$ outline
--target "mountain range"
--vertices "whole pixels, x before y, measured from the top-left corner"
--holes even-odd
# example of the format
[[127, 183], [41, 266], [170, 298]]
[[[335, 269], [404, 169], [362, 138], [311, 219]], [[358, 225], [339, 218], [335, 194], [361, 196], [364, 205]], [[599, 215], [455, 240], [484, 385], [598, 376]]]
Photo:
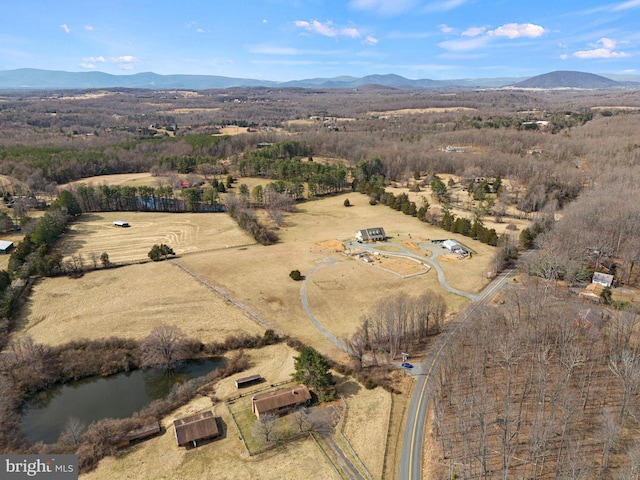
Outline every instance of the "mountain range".
[[379, 75], [370, 75], [362, 77], [342, 76], [330, 78], [315, 78], [283, 82], [209, 75], [161, 75], [149, 72], [130, 75], [114, 75], [101, 72], [71, 72], [30, 69], [0, 70], [0, 90], [50, 90], [73, 89], [118, 88], [130, 88], [160, 90], [169, 89], [183, 89], [198, 90], [237, 87], [269, 87], [286, 88], [290, 87], [307, 88], [358, 88], [367, 85], [377, 85], [395, 88], [498, 88], [504, 87], [549, 89], [560, 88], [600, 89], [607, 88], [640, 88], [640, 76], [605, 76], [582, 72], [558, 71], [528, 78], [521, 77], [485, 78], [441, 80], [421, 79], [412, 80], [395, 74]]

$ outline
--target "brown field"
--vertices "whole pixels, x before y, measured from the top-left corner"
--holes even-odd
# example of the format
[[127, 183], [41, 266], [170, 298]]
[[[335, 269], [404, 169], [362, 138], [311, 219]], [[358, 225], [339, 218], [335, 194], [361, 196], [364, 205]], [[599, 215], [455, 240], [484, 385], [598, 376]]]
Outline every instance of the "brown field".
[[[63, 240], [57, 247], [57, 251], [65, 257], [80, 252], [86, 261], [93, 255], [99, 255], [103, 252], [107, 252], [111, 262], [134, 262], [148, 259], [147, 254], [154, 244], [168, 244], [179, 255], [216, 249], [232, 248], [255, 243], [253, 239], [238, 228], [236, 222], [224, 213], [214, 214], [183, 214], [148, 212], [106, 212], [85, 214], [72, 224]], [[113, 221], [121, 220], [129, 222], [130, 228], [114, 227]]]
[[371, 111], [367, 114], [371, 116], [400, 115], [409, 115], [431, 113], [462, 112], [460, 111], [477, 111], [477, 109], [472, 107], [433, 107], [429, 108], [411, 108], [395, 110], [383, 111]]
[[132, 186], [136, 187], [141, 186], [151, 186], [156, 187], [160, 185], [167, 184], [169, 178], [165, 176], [155, 176], [148, 172], [142, 173], [119, 174], [96, 176], [90, 177], [60, 185], [59, 188], [64, 189], [82, 184], [98, 186], [101, 185], [108, 185], [113, 186], [117, 185], [126, 186]]
[[392, 404], [391, 394], [381, 388], [367, 390], [353, 381], [349, 383], [354, 385], [357, 390], [354, 395], [345, 395], [347, 408], [346, 413], [346, 422], [343, 428], [343, 433], [347, 440], [374, 478], [382, 478], [384, 459], [383, 451], [385, 447]]
[[182, 270], [168, 262], [151, 263], [91, 272], [78, 279], [65, 277], [51, 278], [38, 282], [17, 317], [18, 328], [16, 335], [30, 335], [36, 341], [49, 344], [61, 344], [71, 340], [83, 338], [95, 339], [116, 336], [142, 339], [155, 327], [164, 324], [179, 326], [185, 334], [205, 342], [220, 341], [229, 335], [245, 332], [252, 334], [261, 334], [264, 330], [241, 311], [227, 302], [204, 285], [195, 280]]
[[[106, 213], [83, 215], [61, 242], [59, 249], [66, 257], [79, 252], [85, 260], [106, 251], [113, 262], [132, 262], [145, 260], [153, 243], [167, 243], [181, 256], [173, 260], [193, 273], [199, 279], [221, 289], [279, 331], [290, 334], [328, 354], [340, 358], [342, 352], [321, 335], [309, 319], [300, 299], [303, 285], [310, 308], [317, 320], [337, 338], [352, 334], [367, 311], [389, 294], [404, 293], [414, 296], [428, 289], [443, 295], [454, 312], [468, 301], [445, 291], [439, 284], [434, 271], [406, 279], [350, 258], [327, 246], [351, 239], [356, 228], [383, 226], [393, 241], [417, 243], [443, 236], [443, 231], [381, 205], [369, 206], [367, 196], [351, 193], [300, 204], [299, 212], [287, 215], [284, 228], [279, 231], [281, 242], [268, 248], [258, 245], [240, 246], [253, 241], [225, 214]], [[160, 323], [179, 323], [188, 334], [202, 336], [203, 340], [246, 328], [259, 328], [247, 319], [236, 328], [220, 327], [206, 311], [226, 312], [221, 317], [246, 316], [236, 308], [220, 302], [218, 295], [167, 262], [94, 271], [76, 280], [64, 278], [47, 279], [37, 285], [21, 317], [21, 322], [30, 334], [43, 341], [60, 341], [90, 335], [95, 338], [118, 331], [140, 337]], [[486, 282], [482, 274], [488, 268], [494, 249], [464, 237], [457, 239], [474, 250], [473, 259], [464, 260], [465, 275], [459, 275], [459, 265], [454, 262], [440, 262], [452, 287], [478, 292]], [[298, 268], [306, 278], [305, 283], [292, 281], [288, 273]], [[114, 227], [112, 222], [118, 219], [130, 221], [130, 228]], [[346, 209], [342, 204], [347, 197], [353, 206]], [[199, 297], [190, 298], [192, 291], [199, 292]], [[190, 315], [188, 324], [178, 321]], [[215, 302], [216, 308], [209, 306], [208, 301]], [[107, 325], [119, 325], [116, 331]]]

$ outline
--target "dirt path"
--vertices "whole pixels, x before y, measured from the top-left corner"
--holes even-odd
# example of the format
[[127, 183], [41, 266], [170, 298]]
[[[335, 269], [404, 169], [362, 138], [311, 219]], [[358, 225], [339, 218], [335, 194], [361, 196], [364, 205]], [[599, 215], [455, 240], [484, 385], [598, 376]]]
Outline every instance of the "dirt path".
[[214, 285], [212, 285], [206, 280], [197, 275], [175, 260], [170, 260], [170, 263], [176, 266], [196, 280], [210, 289], [241, 310], [250, 318], [265, 328], [273, 330], [280, 334], [282, 333], [277, 331], [271, 324], [252, 311], [245, 305], [235, 300], [220, 288]]

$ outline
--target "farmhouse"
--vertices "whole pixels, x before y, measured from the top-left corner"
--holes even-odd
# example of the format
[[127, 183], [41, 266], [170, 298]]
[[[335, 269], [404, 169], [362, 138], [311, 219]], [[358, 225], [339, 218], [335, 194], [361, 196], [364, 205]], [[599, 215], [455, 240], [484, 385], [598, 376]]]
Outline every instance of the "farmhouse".
[[386, 235], [384, 229], [381, 227], [377, 227], [375, 228], [371, 228], [359, 230], [355, 233], [355, 237], [358, 242], [381, 241], [386, 240]]
[[129, 223], [125, 221], [115, 221], [113, 222], [114, 226], [123, 227], [129, 227]]
[[448, 249], [449, 250], [454, 253], [460, 253], [464, 252], [464, 248], [459, 243], [454, 240], [448, 239], [449, 240], [445, 240], [442, 244], [443, 247]]
[[303, 385], [298, 385], [294, 387], [285, 388], [252, 397], [252, 411], [259, 420], [262, 415], [270, 414], [279, 416], [284, 415], [296, 408], [307, 404], [311, 399], [311, 395], [307, 387]]
[[598, 272], [594, 272], [592, 280], [592, 283], [596, 283], [604, 286], [605, 287], [611, 287], [612, 284], [614, 279], [614, 276], [612, 275]]
[[9, 241], [0, 240], [0, 254], [8, 254], [12, 250], [14, 245], [13, 242]]
[[197, 446], [197, 442], [203, 440], [216, 437], [219, 435], [217, 423], [212, 411], [207, 411], [202, 413], [190, 416], [180, 419], [174, 420], [175, 435], [178, 446], [182, 446], [192, 442], [194, 447]]

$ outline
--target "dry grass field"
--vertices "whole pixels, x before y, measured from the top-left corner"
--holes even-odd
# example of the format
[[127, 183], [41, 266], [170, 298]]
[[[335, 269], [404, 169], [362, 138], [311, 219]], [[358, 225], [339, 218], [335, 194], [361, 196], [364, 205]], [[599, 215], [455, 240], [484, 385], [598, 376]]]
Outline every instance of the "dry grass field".
[[[78, 279], [59, 278], [47, 279], [36, 286], [20, 317], [24, 331], [42, 341], [57, 342], [90, 334], [95, 337], [108, 333], [142, 337], [160, 323], [179, 323], [186, 333], [206, 340], [244, 329], [261, 329], [236, 307], [222, 301], [218, 295], [201, 284], [206, 282], [221, 289], [236, 301], [245, 305], [277, 330], [294, 336], [327, 354], [340, 358], [342, 352], [318, 332], [306, 313], [301, 300], [302, 286], [313, 316], [336, 338], [352, 335], [363, 315], [390, 294], [404, 293], [414, 296], [430, 289], [445, 296], [453, 312], [465, 304], [466, 300], [445, 291], [439, 284], [434, 271], [406, 279], [342, 255], [332, 245], [352, 239], [355, 229], [382, 225], [393, 241], [416, 244], [443, 235], [443, 231], [381, 205], [370, 206], [366, 195], [344, 194], [299, 205], [297, 213], [288, 214], [277, 245], [266, 247], [258, 245], [240, 246], [253, 241], [225, 214], [184, 214], [134, 213], [127, 215], [112, 213], [83, 215], [60, 244], [59, 250], [64, 256], [80, 253], [86, 262], [93, 254], [108, 253], [112, 262], [134, 262], [146, 259], [149, 248], [156, 243], [168, 243], [179, 255], [174, 261], [195, 274], [197, 280], [167, 262], [94, 271]], [[486, 281], [482, 274], [488, 267], [494, 249], [465, 238], [458, 238], [476, 252], [471, 260], [440, 262], [450, 285], [473, 292], [479, 291]], [[306, 278], [305, 282], [291, 281], [289, 272], [298, 268]], [[130, 221], [130, 228], [115, 227], [112, 222], [118, 219]], [[342, 205], [347, 197], [353, 206], [347, 208]], [[225, 322], [225, 318], [242, 320]], [[460, 266], [466, 274], [460, 276]]]
[[223, 340], [227, 335], [240, 333], [261, 334], [265, 330], [239, 310], [170, 262], [151, 263], [91, 272], [78, 279], [63, 277], [51, 278], [38, 282], [17, 317], [18, 329], [14, 335], [29, 335], [36, 341], [49, 344], [60, 344], [71, 340], [83, 338], [95, 339], [114, 336], [142, 339], [155, 327], [164, 324], [179, 326], [184, 333], [205, 342]]
[[430, 108], [411, 108], [395, 110], [381, 111], [372, 111], [368, 112], [368, 115], [377, 117], [380, 116], [391, 115], [395, 116], [434, 113], [459, 112], [466, 111], [477, 111], [477, 108], [469, 107], [432, 107]]
[[344, 388], [351, 388], [354, 392], [346, 394], [346, 422], [343, 427], [344, 436], [358, 455], [374, 478], [382, 478], [384, 461], [384, 456], [380, 454], [385, 448], [392, 404], [391, 394], [381, 388], [367, 390], [351, 380]]
[[[236, 247], [256, 243], [251, 237], [239, 229], [235, 221], [224, 213], [214, 214], [183, 214], [148, 212], [107, 212], [84, 214], [71, 225], [68, 232], [56, 249], [64, 258], [80, 252], [87, 262], [93, 254], [99, 257], [102, 252], [107, 252], [111, 262], [132, 262], [149, 259], [147, 255], [153, 245], [163, 243], [169, 245], [177, 255], [209, 250]], [[114, 226], [113, 221], [121, 220], [129, 222], [130, 226], [126, 228]]]

